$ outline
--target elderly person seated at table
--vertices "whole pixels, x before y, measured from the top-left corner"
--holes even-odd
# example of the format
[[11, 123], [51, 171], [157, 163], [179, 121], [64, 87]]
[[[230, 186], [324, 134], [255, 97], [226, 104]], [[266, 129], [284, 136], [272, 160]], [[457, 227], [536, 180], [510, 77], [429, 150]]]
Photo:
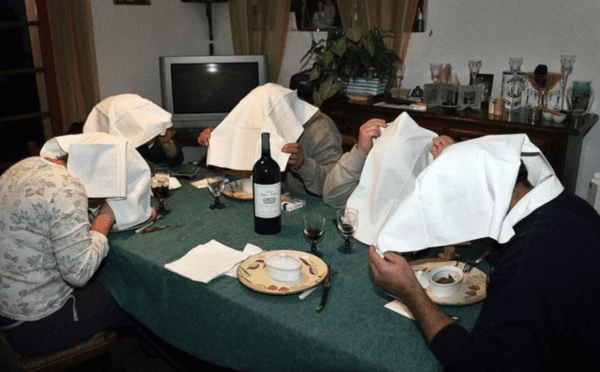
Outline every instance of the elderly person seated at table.
[[89, 115], [83, 126], [83, 133], [102, 132], [126, 138], [150, 164], [167, 164], [171, 166], [176, 166], [182, 164], [184, 159], [183, 152], [174, 139], [175, 133], [171, 119], [171, 114], [152, 102], [135, 94], [119, 94], [105, 99], [96, 105]]
[[[358, 143], [348, 152], [344, 154], [336, 165], [328, 175], [324, 185], [323, 196], [324, 201], [329, 205], [337, 208], [342, 207], [346, 204], [350, 196], [358, 186], [367, 157], [373, 147], [375, 142], [382, 134], [382, 129], [388, 128], [389, 124], [381, 119], [371, 119], [362, 125], [359, 130], [359, 136]], [[450, 136], [443, 135], [432, 138], [431, 143], [430, 150], [433, 160], [448, 146], [455, 142]], [[399, 146], [405, 146], [404, 142]]]
[[[0, 323], [12, 348], [20, 353], [37, 354], [57, 351], [87, 339], [100, 330], [128, 323], [128, 317], [94, 275], [109, 251], [107, 236], [112, 228], [126, 229], [150, 218], [150, 171], [146, 162], [124, 139], [100, 133], [56, 137], [45, 144], [39, 157], [26, 158], [8, 169], [0, 178], [0, 315]], [[90, 221], [88, 205], [98, 204], [97, 215]]]
[[282, 172], [282, 191], [295, 192], [322, 196], [323, 185], [328, 174], [343, 154], [341, 134], [331, 119], [315, 107], [299, 99], [296, 92], [273, 83], [268, 83], [251, 91], [216, 128], [207, 128], [198, 136], [198, 143], [202, 146], [208, 146], [207, 165], [242, 171], [251, 171], [254, 163], [260, 155], [260, 132], [271, 132], [271, 156], [278, 162]]
[[[414, 188], [381, 233], [375, 246], [370, 247], [369, 261], [374, 281], [403, 302], [410, 309], [432, 352], [448, 371], [516, 371], [531, 370], [550, 371], [564, 365], [573, 370], [596, 370], [600, 364], [598, 349], [600, 342], [600, 217], [593, 208], [582, 199], [565, 191], [544, 157], [525, 135], [493, 136], [467, 141], [451, 146], [419, 177]], [[474, 328], [470, 332], [450, 318], [432, 302], [417, 280], [411, 267], [403, 257], [394, 252], [411, 251], [489, 236], [500, 243], [499, 255], [490, 274], [486, 299]]]

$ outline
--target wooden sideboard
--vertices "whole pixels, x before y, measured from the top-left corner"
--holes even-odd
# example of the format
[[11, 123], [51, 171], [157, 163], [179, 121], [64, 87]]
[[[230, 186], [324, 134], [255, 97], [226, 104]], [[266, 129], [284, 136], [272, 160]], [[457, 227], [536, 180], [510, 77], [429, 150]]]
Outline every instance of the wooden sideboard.
[[[598, 115], [593, 114], [577, 117], [568, 116], [561, 124], [540, 118], [532, 121], [530, 112], [527, 108], [505, 113], [503, 117], [498, 117], [487, 114], [487, 107], [483, 106], [481, 110], [468, 110], [448, 111], [440, 107], [429, 108], [426, 112], [408, 111], [410, 116], [421, 126], [442, 135], [447, 135], [459, 141], [492, 134], [505, 134], [526, 133], [529, 138], [543, 153], [568, 191], [575, 192], [583, 139], [598, 120]], [[401, 108], [380, 106], [370, 103], [356, 102], [343, 98], [325, 101], [320, 109], [334, 121], [342, 134], [358, 138], [359, 128], [363, 123], [373, 118], [380, 118], [390, 122], [406, 110]]]

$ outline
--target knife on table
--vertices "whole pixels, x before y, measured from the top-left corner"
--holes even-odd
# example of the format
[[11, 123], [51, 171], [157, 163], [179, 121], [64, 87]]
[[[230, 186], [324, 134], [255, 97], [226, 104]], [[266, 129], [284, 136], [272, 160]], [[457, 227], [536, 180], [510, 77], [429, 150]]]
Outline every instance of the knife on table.
[[324, 284], [324, 286], [321, 302], [316, 308], [317, 313], [322, 311], [326, 303], [328, 294], [331, 284], [331, 273], [332, 275], [331, 269], [329, 264], [328, 267], [328, 271]]
[[178, 224], [160, 225], [146, 228], [139, 232], [141, 234], [152, 232], [156, 231], [163, 230], [170, 227], [176, 227], [183, 226], [186, 224], [184, 223], [176, 223]]

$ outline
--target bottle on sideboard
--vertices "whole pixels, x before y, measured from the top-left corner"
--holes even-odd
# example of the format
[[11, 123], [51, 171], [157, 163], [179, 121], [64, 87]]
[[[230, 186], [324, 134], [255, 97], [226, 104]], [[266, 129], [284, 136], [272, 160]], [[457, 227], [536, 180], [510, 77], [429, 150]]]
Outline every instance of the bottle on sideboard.
[[257, 234], [268, 235], [279, 233], [281, 229], [281, 177], [280, 168], [276, 161], [272, 159], [270, 151], [270, 137], [269, 133], [261, 133], [261, 158], [254, 164], [253, 171], [254, 220], [254, 229]]

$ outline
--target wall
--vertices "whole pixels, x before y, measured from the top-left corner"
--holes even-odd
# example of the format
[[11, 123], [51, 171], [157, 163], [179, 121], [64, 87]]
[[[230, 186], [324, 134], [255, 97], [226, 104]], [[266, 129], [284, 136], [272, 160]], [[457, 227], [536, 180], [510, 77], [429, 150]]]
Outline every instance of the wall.
[[[539, 64], [546, 64], [551, 72], [560, 72], [560, 54], [573, 54], [578, 56], [570, 80], [591, 80], [594, 87], [600, 88], [600, 57], [597, 43], [600, 38], [600, 2], [596, 0], [527, 0], [484, 1], [478, 0], [428, 0], [429, 5], [426, 17], [426, 32], [412, 35], [406, 62], [406, 70], [403, 86], [412, 88], [430, 82], [429, 62], [450, 63], [462, 82], [468, 82], [468, 59], [482, 59], [481, 73], [494, 73], [493, 97], [499, 95], [502, 71], [508, 69], [508, 57], [524, 57], [522, 70], [531, 71]], [[134, 92], [160, 103], [160, 87], [158, 75], [158, 56], [172, 54], [208, 54], [208, 28], [203, 3], [185, 3], [175, 0], [152, 0], [152, 6], [114, 6], [111, 1], [92, 1], [102, 98], [120, 92]], [[311, 37], [309, 32], [290, 32], [286, 46], [283, 67], [278, 80], [279, 85], [289, 86], [289, 79], [295, 73], [311, 66], [299, 62], [311, 45]], [[576, 194], [586, 197], [589, 182], [594, 172], [600, 171], [600, 122], [590, 132], [584, 141]], [[232, 44], [226, 3], [213, 4], [213, 15], [215, 35], [215, 55], [232, 54]], [[325, 33], [315, 33], [315, 40], [327, 37]], [[598, 99], [592, 107], [592, 112], [598, 113]]]
[[[91, 0], [100, 86], [101, 99], [120, 93], [135, 93], [156, 103], [161, 104], [159, 68], [159, 57], [174, 55], [209, 55], [209, 44], [208, 23], [204, 3], [184, 3], [179, 0], [152, 0], [150, 5], [114, 5], [112, 0]], [[227, 3], [213, 5], [213, 34], [215, 38], [215, 54], [233, 54]]]

